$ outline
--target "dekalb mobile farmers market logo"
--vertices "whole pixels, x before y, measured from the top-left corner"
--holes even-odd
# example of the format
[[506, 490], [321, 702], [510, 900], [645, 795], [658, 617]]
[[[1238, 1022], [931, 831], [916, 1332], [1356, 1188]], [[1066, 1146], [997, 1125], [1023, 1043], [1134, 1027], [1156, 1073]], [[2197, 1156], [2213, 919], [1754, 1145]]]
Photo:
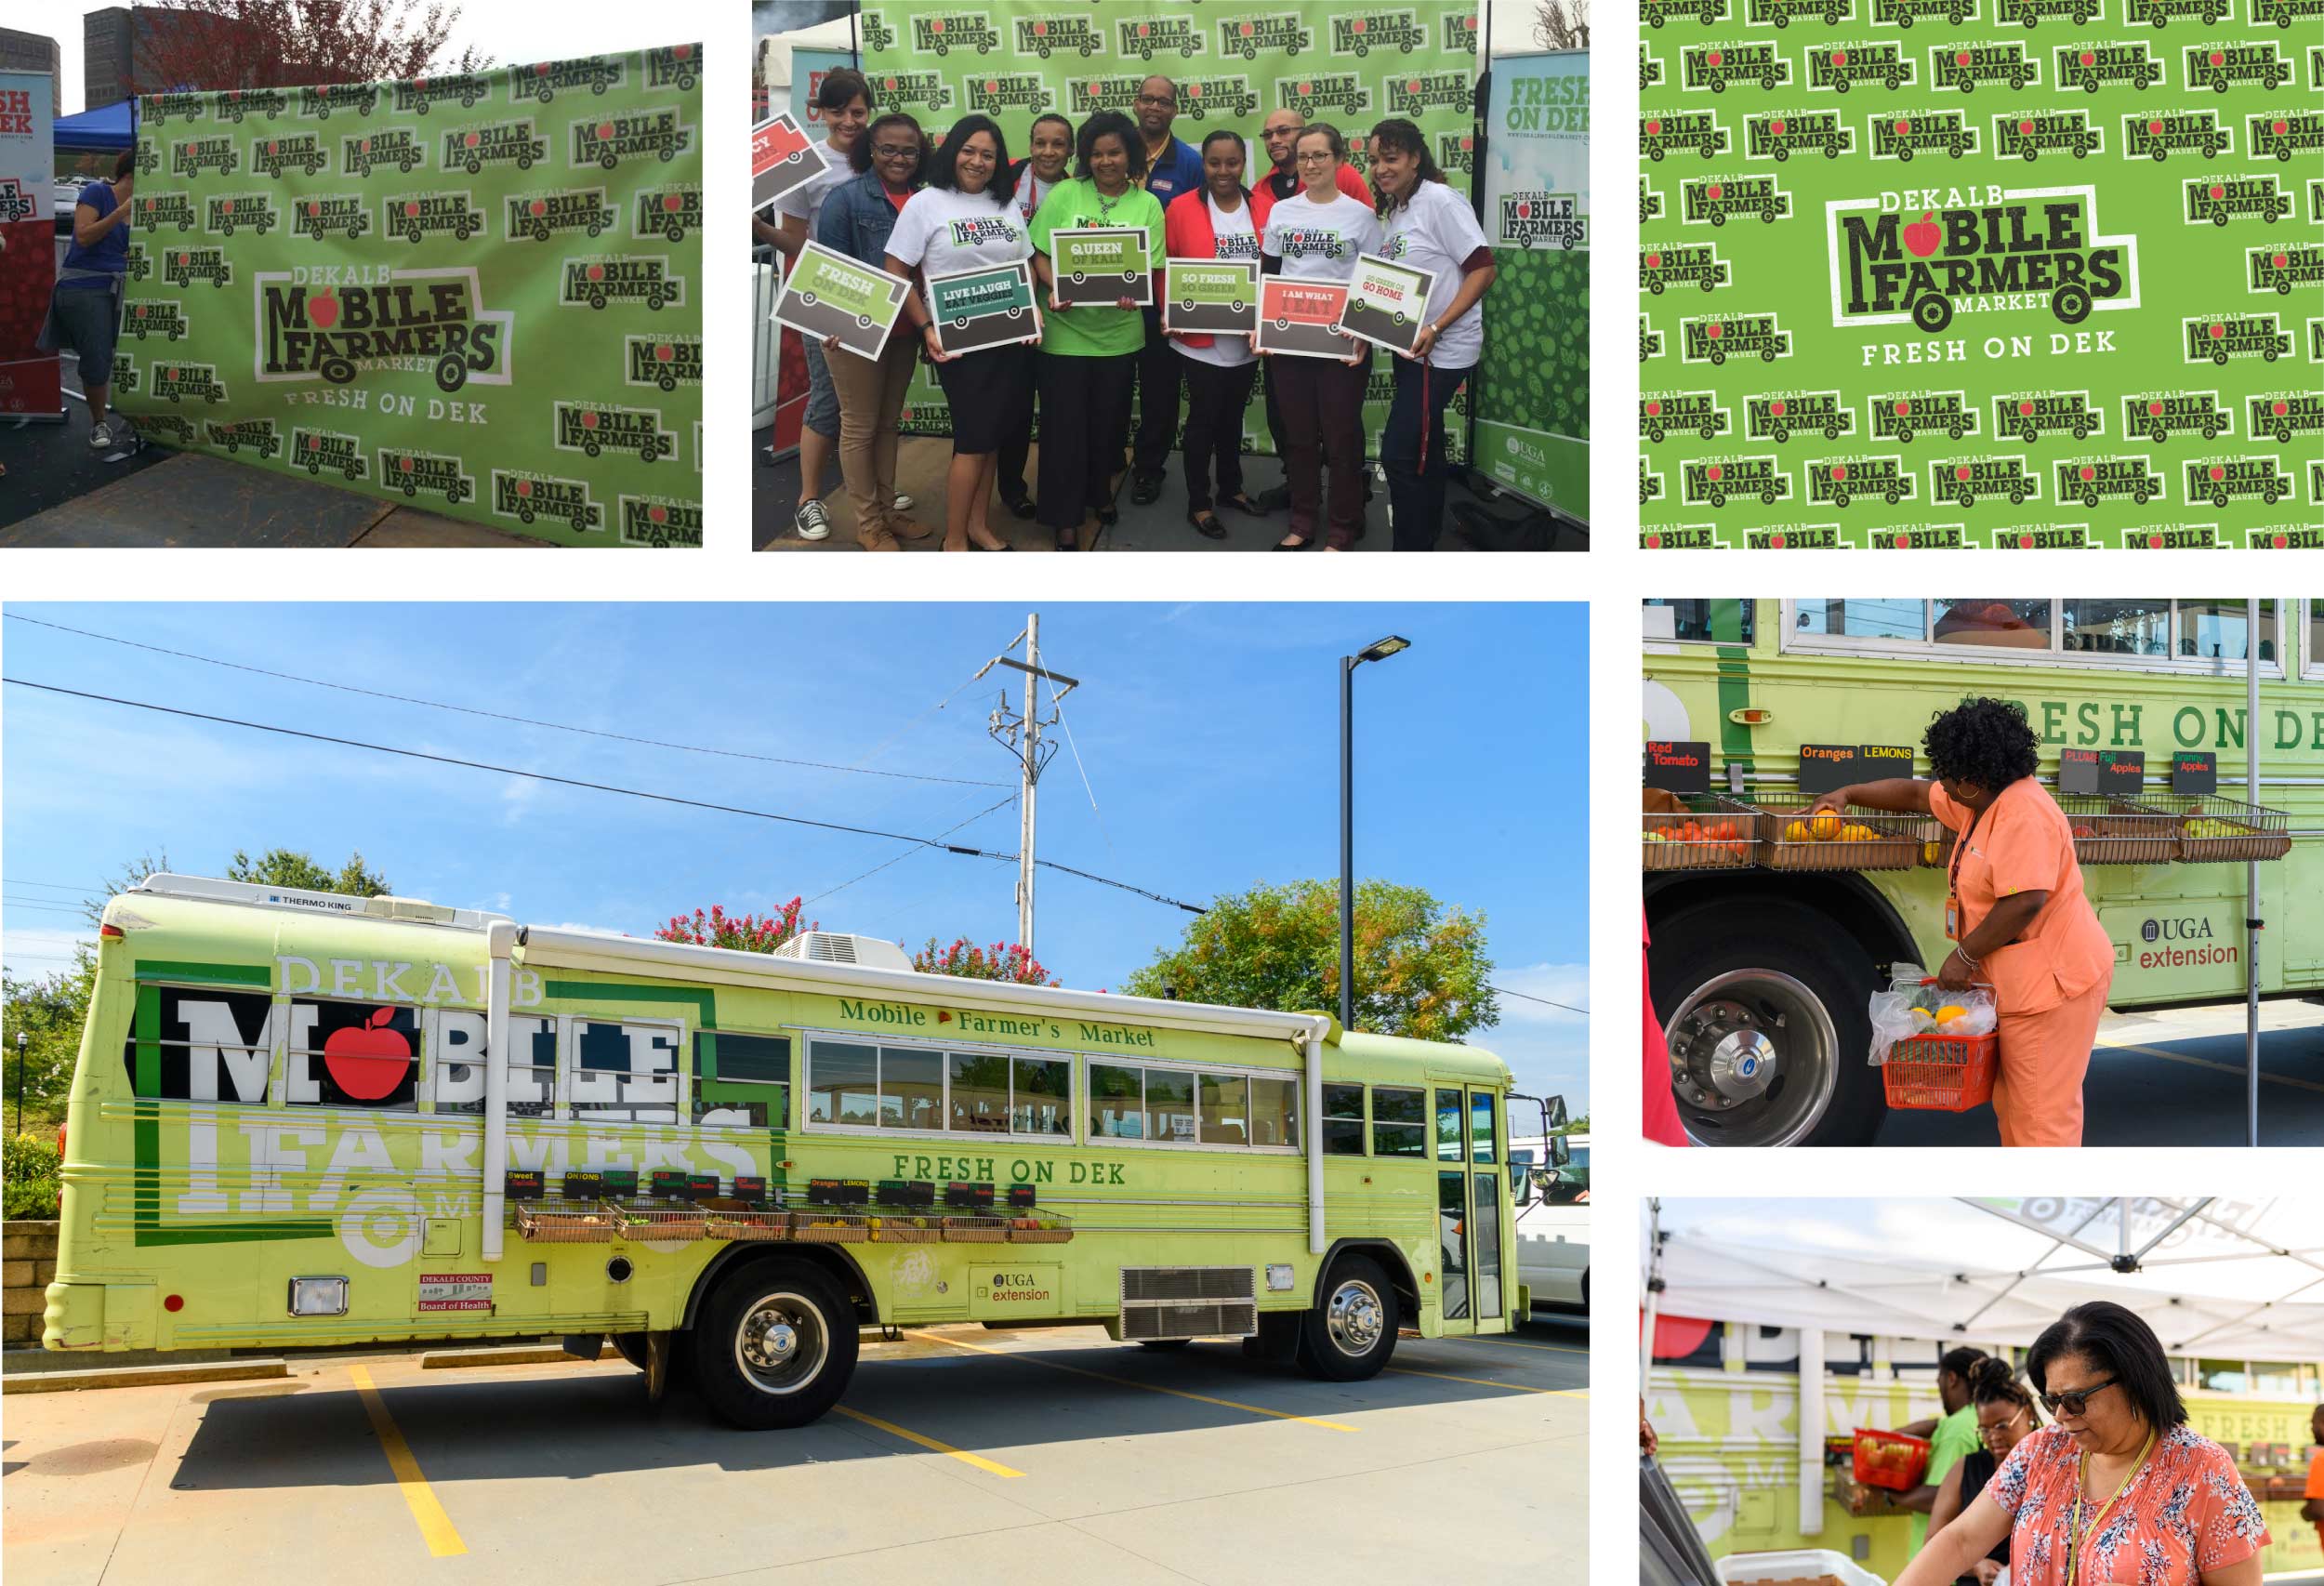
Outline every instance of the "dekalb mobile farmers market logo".
[[673, 86], [682, 93], [693, 91], [700, 77], [701, 46], [691, 43], [650, 48], [647, 54], [647, 80], [644, 86], [649, 92]]
[[[953, 101], [952, 91], [940, 73], [933, 72], [904, 72], [889, 71], [878, 75], [877, 86], [883, 108], [936, 112], [951, 108]], [[1082, 105], [1076, 95], [1076, 103], [1081, 109], [1122, 107]], [[1130, 98], [1134, 103], [1135, 90], [1133, 86]]]
[[641, 191], [634, 196], [630, 231], [632, 241], [659, 237], [672, 243], [680, 243], [702, 227], [702, 192], [698, 186], [670, 186]]
[[984, 77], [971, 73], [964, 83], [967, 111], [998, 117], [1019, 110], [1039, 113], [1049, 110], [1055, 99], [1044, 74], [1035, 72], [994, 73]]
[[2281, 470], [2278, 458], [2265, 455], [2233, 457], [2198, 457], [2183, 464], [2185, 496], [2189, 505], [2205, 502], [2223, 509], [2232, 501], [2255, 499], [2269, 507], [2291, 497], [2296, 490], [2294, 479]]
[[681, 120], [681, 111], [678, 107], [657, 106], [633, 110], [620, 114], [588, 118], [569, 124], [569, 146], [572, 165], [578, 166], [594, 164], [612, 171], [625, 161], [650, 157], [666, 164], [690, 148], [694, 128]]
[[460, 456], [383, 445], [377, 449], [379, 484], [387, 488], [401, 490], [408, 498], [423, 495], [440, 496], [450, 506], [476, 496], [476, 482], [466, 472]]
[[614, 226], [618, 218], [602, 187], [520, 192], [505, 198], [506, 231], [510, 238], [548, 242], [554, 233], [576, 231], [593, 238]]
[[216, 97], [216, 112], [220, 118], [238, 125], [247, 117], [279, 119], [288, 112], [290, 102], [288, 96], [277, 90], [252, 88], [221, 90]]
[[2233, 150], [2233, 129], [2223, 126], [2215, 110], [2200, 110], [2158, 113], [2133, 113], [2123, 116], [2125, 157], [2164, 160], [2174, 153], [2191, 152], [2210, 160]]
[[175, 140], [170, 144], [169, 175], [196, 178], [207, 169], [231, 175], [240, 167], [240, 157], [230, 136], [218, 135]]
[[317, 132], [302, 132], [255, 139], [252, 143], [252, 168], [257, 174], [279, 179], [284, 170], [293, 169], [310, 177], [330, 167], [330, 153]]
[[669, 393], [681, 385], [701, 385], [703, 375], [703, 339], [699, 335], [665, 337], [632, 335], [625, 337], [625, 383], [633, 386], [650, 386]]
[[587, 57], [508, 67], [506, 73], [513, 103], [532, 99], [543, 104], [550, 103], [559, 92], [584, 90], [601, 97], [608, 88], [622, 86], [626, 80], [626, 61], [619, 57]]
[[2053, 53], [2057, 86], [2062, 89], [2079, 89], [2093, 95], [2105, 86], [2126, 86], [2137, 92], [2164, 81], [2165, 66], [2144, 41], [2099, 42], [2057, 46]]
[[1980, 500], [2005, 497], [2014, 506], [2040, 498], [2040, 476], [2025, 455], [1948, 456], [1932, 461], [1929, 467], [1932, 499], [1948, 501], [1967, 510]]
[[228, 390], [218, 377], [215, 365], [205, 363], [161, 363], [153, 368], [150, 395], [155, 399], [178, 403], [189, 396], [213, 406], [228, 400]]
[[2225, 226], [2236, 220], [2256, 218], [2267, 225], [2292, 214], [2293, 195], [2278, 186], [2278, 178], [2273, 172], [2251, 177], [2221, 173], [2186, 180], [2183, 185], [2185, 204], [2184, 223]]
[[992, 23], [989, 11], [955, 9], [930, 14], [925, 12], [911, 17], [912, 46], [916, 51], [944, 57], [957, 50], [969, 50], [980, 55], [988, 54], [1002, 44], [1001, 36]]
[[303, 468], [312, 476], [326, 471], [337, 472], [349, 482], [363, 479], [369, 470], [369, 459], [363, 454], [361, 438], [355, 435], [295, 426], [291, 437], [290, 466]]
[[378, 99], [377, 86], [371, 84], [340, 84], [299, 88], [296, 113], [300, 117], [311, 116], [325, 121], [335, 112], [353, 112], [368, 118]]
[[1878, 84], [1890, 93], [1917, 84], [1915, 60], [1906, 53], [1900, 42], [1857, 43], [1840, 47], [1812, 47], [1803, 54], [1810, 91], [1835, 91], [1845, 95], [1857, 84]]
[[1047, 59], [1066, 53], [1083, 59], [1106, 52], [1103, 28], [1085, 9], [1082, 13], [1056, 10], [1014, 17], [1012, 24], [1015, 54]]
[[2071, 109], [2035, 112], [2004, 112], [1994, 117], [1995, 157], [2019, 159], [2031, 163], [2047, 154], [2062, 152], [2078, 161], [2105, 151], [2104, 130], [2092, 126], [2087, 110]]
[[1963, 111], [1943, 110], [1899, 117], [1879, 112], [1868, 120], [1871, 159], [1909, 163], [1920, 153], [1937, 152], [1956, 160], [1979, 152], [1979, 134]]
[[125, 307], [121, 334], [144, 340], [157, 336], [174, 343], [187, 334], [190, 327], [179, 300], [144, 298]]
[[607, 451], [635, 454], [640, 462], [650, 463], [675, 452], [676, 436], [662, 427], [663, 415], [659, 408], [634, 408], [590, 401], [559, 401], [552, 404], [552, 440], [558, 450], [579, 451], [593, 458]]
[[1789, 61], [1773, 42], [1760, 43], [1723, 42], [1684, 47], [1681, 52], [1683, 90], [1723, 93], [1732, 85], [1753, 86], [1767, 91], [1792, 82]]
[[2221, 403], [2218, 391], [2155, 390], [2132, 393], [2122, 398], [2125, 435], [2144, 435], [2154, 443], [2162, 443], [2180, 434], [2197, 434], [2206, 442], [2233, 432], [2233, 412]]
[[398, 113], [414, 113], [424, 116], [438, 103], [456, 102], [465, 110], [489, 99], [493, 90], [492, 77], [483, 73], [448, 73], [396, 83], [392, 86], [393, 108]]
[[335, 235], [350, 242], [364, 236], [371, 229], [371, 218], [365, 195], [360, 192], [312, 195], [300, 198], [292, 206], [292, 234], [319, 240]]
[[1791, 335], [1781, 328], [1776, 313], [1739, 313], [1680, 319], [1683, 363], [1707, 362], [1718, 366], [1732, 357], [1752, 357], [1770, 363], [1791, 355]]
[[205, 282], [214, 288], [222, 288], [232, 281], [232, 265], [221, 247], [180, 247], [165, 250], [164, 256], [164, 280], [166, 284], [181, 286]]
[[2002, 85], [2016, 92], [2041, 82], [2040, 59], [2031, 56], [2023, 41], [2006, 41], [1968, 46], [1936, 46], [1930, 48], [1932, 87], [1940, 90], [1955, 89], [1972, 94], [1978, 86]]
[[1651, 163], [1660, 163], [1670, 153], [1691, 152], [1708, 160], [1730, 148], [1730, 136], [1712, 112], [1705, 111], [1641, 117], [1640, 129], [1640, 151]]
[[275, 419], [269, 417], [227, 422], [213, 420], [204, 420], [203, 432], [208, 445], [235, 454], [245, 448], [253, 450], [260, 459], [270, 459], [282, 450], [283, 443]]
[[2294, 69], [2291, 60], [2280, 54], [2274, 41], [2229, 46], [2199, 45], [2186, 46], [2183, 53], [2185, 84], [2191, 88], [2208, 88], [2222, 94], [2238, 85], [2255, 85], [2270, 92], [2291, 80]]
[[1691, 285], [1706, 293], [1731, 283], [1728, 263], [1718, 257], [1716, 244], [1707, 243], [1696, 245], [1646, 244], [1641, 247], [1639, 286], [1657, 297], [1675, 287]]
[[1434, 108], [1466, 109], [1474, 91], [1474, 75], [1466, 70], [1408, 76], [1390, 72], [1384, 80], [1387, 111], [1393, 115], [1417, 117]]
[[591, 498], [587, 481], [567, 479], [526, 470], [494, 469], [491, 473], [492, 512], [527, 525], [544, 518], [561, 522], [577, 533], [603, 529], [602, 506]]
[[1144, 78], [1135, 73], [1083, 77], [1073, 81], [1069, 97], [1074, 112], [1085, 115], [1099, 110], [1115, 110], [1128, 113], [1134, 111], [1137, 93]]
[[2087, 524], [2067, 525], [2032, 525], [1996, 528], [1990, 531], [1988, 548], [1996, 549], [2088, 549], [2099, 548]]
[[1308, 120], [1320, 119], [1330, 115], [1348, 116], [1369, 112], [1374, 103], [1370, 88], [1362, 78], [1353, 73], [1319, 74], [1301, 79], [1282, 78], [1276, 82], [1276, 108], [1296, 110]]
[[698, 548], [702, 546], [702, 508], [700, 502], [663, 496], [621, 495], [618, 499], [621, 542], [655, 548], [680, 547]]
[[1718, 534], [1715, 524], [1680, 524], [1641, 528], [1639, 539], [1640, 548], [1645, 550], [1668, 550], [1729, 548], [1731, 542]]
[[398, 126], [341, 137], [341, 158], [346, 174], [351, 177], [367, 177], [377, 166], [393, 165], [403, 175], [427, 162], [428, 146], [414, 127]]
[[208, 107], [208, 96], [197, 93], [166, 93], [143, 97], [140, 120], [155, 125], [165, 124], [173, 119], [191, 123], [203, 118]]
[[1155, 1033], [1150, 1029], [1081, 1020], [1063, 1020], [1026, 1014], [1004, 1015], [972, 1010], [851, 999], [843, 997], [837, 999], [839, 1019], [881, 1029], [914, 1029], [985, 1039], [1033, 1039], [1087, 1047], [1153, 1051], [1159, 1049]]
[[205, 199], [204, 232], [231, 237], [240, 230], [264, 236], [281, 224], [271, 197], [263, 192], [242, 192], [209, 196]]
[[1473, 55], [1477, 52], [1479, 22], [1479, 16], [1473, 11], [1464, 15], [1456, 10], [1440, 16], [1440, 49], [1446, 53], [1460, 53]]
[[2286, 390], [2255, 395], [2247, 399], [2249, 431], [2253, 437], [2268, 436], [2281, 444], [2289, 444], [2295, 434], [2324, 433], [2324, 394]]
[[1680, 186], [1682, 222], [1723, 227], [1729, 218], [1740, 216], [1769, 223], [1793, 214], [1791, 195], [1780, 187], [1774, 176], [1719, 176], [1681, 179]]
[[1643, 391], [1639, 403], [1639, 427], [1649, 441], [1658, 444], [1670, 434], [1691, 432], [1705, 440], [1713, 440], [1733, 430], [1730, 411], [1718, 403], [1716, 391]]
[[1868, 401], [1871, 440], [1893, 440], [1909, 444], [1917, 435], [1941, 433], [1952, 441], [1979, 432], [1979, 415], [1962, 390], [1941, 391], [1894, 391], [1876, 393]]
[[2183, 318], [2183, 363], [2209, 362], [2224, 365], [2231, 360], [2255, 358], [2270, 363], [2291, 353], [2291, 339], [2273, 311]]
[[1682, 504], [1685, 506], [1708, 505], [1714, 509], [1723, 509], [1730, 498], [1755, 497], [1765, 506], [1791, 498], [1790, 482], [1778, 458], [1772, 456], [1723, 456], [1682, 462]]
[[1836, 111], [1751, 114], [1745, 115], [1746, 159], [1786, 163], [1795, 153], [1812, 152], [1832, 160], [1854, 152], [1854, 135]]
[[1828, 244], [1834, 289], [1833, 322], [1836, 326], [1910, 323], [1931, 337], [1944, 332], [1958, 312], [2008, 312], [2046, 308], [2061, 324], [2078, 325], [2094, 311], [2139, 307], [2135, 239], [2099, 234], [2094, 187], [1987, 191], [1985, 202], [1962, 203], [1952, 193], [1946, 208], [1924, 208], [1917, 220], [1901, 214], [1896, 196], [1833, 203], [1828, 206]]
[[1844, 538], [1840, 524], [1798, 525], [1778, 529], [1745, 530], [1744, 542], [1746, 548], [1780, 550], [1790, 549], [1837, 549], [1853, 548]]
[[1810, 503], [1845, 509], [1853, 502], [1875, 497], [1891, 506], [1915, 498], [1915, 478], [1900, 455], [1887, 455], [1811, 459], [1802, 468]]
[[1579, 214], [1578, 194], [1536, 190], [1502, 194], [1499, 199], [1498, 244], [1530, 249], [1537, 242], [1568, 250], [1586, 243], [1586, 218]]
[[18, 178], [10, 176], [0, 178], [0, 224], [10, 224], [32, 216], [38, 207], [37, 201], [20, 183]]
[[[1473, 176], [1475, 169], [1474, 136], [1467, 132], [1440, 131], [1436, 135], [1436, 157], [1439, 167], [1446, 172]], [[1642, 192], [1645, 191], [1642, 178]]]
[[382, 198], [381, 212], [384, 232], [416, 245], [430, 236], [448, 235], [461, 242], [486, 231], [487, 216], [473, 204], [472, 194], [467, 190], [393, 193]]
[[2248, 291], [2290, 295], [2297, 287], [2312, 286], [2324, 280], [2324, 245], [2303, 243], [2272, 245], [2246, 249]]
[[633, 256], [609, 254], [568, 257], [564, 261], [559, 302], [561, 306], [584, 306], [601, 311], [611, 304], [641, 304], [652, 311], [671, 305], [682, 305], [685, 299], [685, 278], [670, 273], [668, 258], [661, 255]]
[[1746, 440], [1769, 440], [1779, 444], [1787, 443], [1793, 436], [1813, 432], [1831, 441], [1855, 435], [1855, 414], [1838, 390], [1806, 391], [1794, 390], [1746, 396]]
[[1406, 55], [1428, 44], [1427, 30], [1422, 26], [1417, 7], [1393, 8], [1367, 7], [1332, 16], [1328, 20], [1330, 54], [1367, 57], [1375, 51], [1392, 49]]
[[1794, 20], [1816, 20], [1832, 27], [1855, 19], [1855, 0], [1747, 0], [1746, 25], [1787, 28]]
[[547, 156], [548, 142], [537, 135], [534, 120], [528, 116], [501, 122], [474, 124], [444, 130], [439, 146], [441, 168], [446, 171], [460, 169], [472, 176], [481, 174], [487, 165], [509, 165], [525, 171]]
[[442, 391], [455, 393], [468, 384], [508, 385], [511, 379], [513, 311], [485, 309], [474, 267], [407, 269], [360, 267], [259, 273], [257, 277], [257, 322], [265, 329], [256, 374], [260, 382], [321, 380], [345, 386], [364, 370], [428, 370]]
[[1185, 60], [1204, 52], [1205, 35], [1193, 17], [1155, 15], [1134, 19], [1119, 19], [1116, 24], [1116, 39], [1119, 54], [1150, 62], [1161, 55], [1174, 55]]

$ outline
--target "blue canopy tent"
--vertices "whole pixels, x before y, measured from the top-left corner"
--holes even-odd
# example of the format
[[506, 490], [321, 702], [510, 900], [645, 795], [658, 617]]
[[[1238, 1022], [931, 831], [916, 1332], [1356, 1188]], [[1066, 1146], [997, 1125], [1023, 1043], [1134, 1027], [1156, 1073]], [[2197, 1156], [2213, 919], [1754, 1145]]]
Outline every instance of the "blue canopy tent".
[[117, 151], [130, 147], [134, 141], [131, 101], [125, 99], [115, 103], [54, 121], [54, 144], [59, 151]]

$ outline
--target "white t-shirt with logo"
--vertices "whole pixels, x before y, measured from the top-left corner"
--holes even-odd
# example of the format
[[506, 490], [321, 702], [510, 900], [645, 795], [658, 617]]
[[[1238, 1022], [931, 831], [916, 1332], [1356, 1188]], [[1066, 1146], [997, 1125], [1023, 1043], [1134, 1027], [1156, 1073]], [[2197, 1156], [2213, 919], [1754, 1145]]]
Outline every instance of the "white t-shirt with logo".
[[985, 193], [971, 194], [929, 186], [914, 193], [902, 207], [885, 250], [908, 266], [922, 266], [931, 277], [1013, 263], [1030, 258], [1033, 250], [1025, 224], [1012, 205]]
[[1358, 254], [1380, 252], [1381, 232], [1373, 209], [1335, 191], [1331, 203], [1316, 205], [1303, 192], [1277, 203], [1270, 211], [1262, 245], [1263, 254], [1283, 259], [1282, 274], [1295, 279], [1351, 279]]
[[1011, 204], [1022, 221], [1028, 226], [1040, 205], [1058, 185], [1056, 180], [1045, 183], [1038, 179], [1029, 161], [1020, 175]]
[[[1468, 202], [1442, 181], [1421, 181], [1409, 203], [1389, 211], [1381, 256], [1435, 275], [1426, 308], [1429, 322], [1436, 322], [1462, 284], [1461, 261], [1488, 243]], [[1431, 349], [1430, 362], [1439, 367], [1460, 368], [1474, 365], [1482, 356], [1482, 298], [1444, 328]]]
[[[1244, 202], [1231, 214], [1220, 210], [1215, 195], [1206, 192], [1204, 201], [1208, 207], [1214, 241], [1214, 258], [1225, 260], [1258, 259], [1260, 241], [1252, 230], [1249, 202]], [[1256, 356], [1248, 337], [1241, 335], [1213, 335], [1208, 346], [1190, 346], [1183, 339], [1173, 338], [1177, 350], [1185, 356], [1221, 367], [1235, 367], [1253, 362]]]
[[815, 146], [825, 163], [825, 169], [819, 175], [791, 189], [775, 201], [774, 208], [778, 216], [799, 217], [806, 221], [808, 240], [814, 239], [818, 214], [823, 202], [836, 187], [856, 175], [850, 167], [848, 153], [834, 151], [826, 141]]

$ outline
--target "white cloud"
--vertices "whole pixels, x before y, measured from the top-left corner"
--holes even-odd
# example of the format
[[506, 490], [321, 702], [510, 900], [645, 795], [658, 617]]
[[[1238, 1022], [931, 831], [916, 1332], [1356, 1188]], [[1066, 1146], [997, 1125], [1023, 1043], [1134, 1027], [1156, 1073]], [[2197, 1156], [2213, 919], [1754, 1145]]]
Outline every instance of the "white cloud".
[[[1499, 998], [1501, 1026], [1587, 1024], [1587, 1015], [1567, 1010], [1590, 1008], [1589, 966], [1585, 963], [1539, 963], [1528, 966], [1496, 968], [1492, 984], [1507, 991], [1525, 995]], [[1567, 1006], [1554, 1007], [1528, 999], [1537, 998]]]

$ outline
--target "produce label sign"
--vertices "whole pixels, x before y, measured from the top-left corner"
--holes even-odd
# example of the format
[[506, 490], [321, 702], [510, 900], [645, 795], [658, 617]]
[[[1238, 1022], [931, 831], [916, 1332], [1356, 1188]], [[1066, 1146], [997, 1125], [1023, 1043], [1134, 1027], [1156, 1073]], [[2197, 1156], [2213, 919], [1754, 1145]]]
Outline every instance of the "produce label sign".
[[1260, 352], [1349, 359], [1363, 349], [1340, 327], [1349, 292], [1347, 282], [1271, 276], [1263, 278], [1255, 346]]
[[1113, 304], [1125, 297], [1142, 306], [1153, 302], [1153, 273], [1148, 267], [1147, 233], [1138, 227], [1061, 228], [1051, 232], [1051, 256], [1055, 295], [1060, 302]]
[[778, 298], [772, 317], [818, 342], [836, 337], [843, 348], [865, 358], [878, 360], [912, 286], [909, 282], [812, 242], [802, 246]]
[[700, 46], [680, 45], [457, 77], [311, 89], [161, 95], [140, 101], [140, 163], [122, 344], [137, 359], [138, 382], [115, 398], [149, 440], [306, 475], [525, 535], [581, 546], [699, 546], [701, 531]]
[[1406, 267], [1372, 255], [1359, 255], [1340, 322], [1341, 328], [1356, 337], [1400, 352], [1409, 352], [1417, 340], [1435, 278], [1434, 273]]
[[1199, 333], [1252, 334], [1257, 326], [1260, 271], [1257, 259], [1225, 260], [1172, 258], [1167, 260], [1164, 287], [1163, 320], [1167, 330]]
[[[1591, 86], [1586, 52], [1495, 57], [1492, 74], [1482, 219], [1499, 277], [1484, 300], [1485, 345], [1475, 384], [1476, 466], [1499, 485], [1580, 521], [1589, 517], [1589, 254]], [[1641, 182], [1642, 227], [1649, 203], [1664, 202], [1653, 184]], [[1715, 234], [1707, 224], [1690, 228], [1689, 244]], [[1740, 90], [1723, 80], [1715, 91], [1723, 101]], [[1712, 71], [1725, 73], [1731, 59], [1722, 52]]]
[[1040, 334], [1040, 320], [1035, 302], [1030, 264], [1022, 260], [1011, 264], [929, 278], [926, 299], [942, 345], [948, 354], [1033, 340]]
[[1767, 444], [1783, 488], [1642, 503], [1645, 529], [1709, 528], [1737, 546], [1829, 509], [1843, 544], [1866, 548], [2324, 544], [2324, 509], [2304, 474], [2324, 445], [2296, 416], [2324, 371], [2324, 339], [2308, 329], [2324, 297], [2324, 217], [2304, 191], [2324, 155], [2324, 60], [2273, 0], [1739, 0], [1655, 10], [1643, 51], [1639, 119], [1641, 390], [1694, 393], [1745, 420], [1739, 438], [1670, 423], [1643, 436], [1651, 468], [1677, 481], [1751, 441]]
[[2182, 751], [2172, 753], [2170, 773], [2171, 791], [2177, 795], [2208, 796], [2216, 791], [2216, 754], [2209, 751]]
[[1677, 793], [1707, 793], [1710, 789], [1710, 746], [1708, 741], [1648, 741], [1643, 750], [1643, 770], [1644, 786]]
[[825, 165], [820, 150], [788, 111], [759, 124], [751, 129], [752, 208], [772, 204], [792, 190], [823, 174]]
[[55, 420], [63, 415], [59, 355], [34, 347], [50, 302], [58, 257], [51, 210], [53, 112], [52, 80], [46, 73], [0, 73], [0, 416]]
[[[1287, 107], [1338, 126], [1350, 139], [1349, 163], [1368, 173], [1367, 132], [1383, 116], [1413, 120], [1454, 192], [1472, 201], [1484, 176], [1472, 104], [1482, 64], [1484, 0], [1203, 0], [1188, 5], [1080, 0], [865, 0], [853, 8], [860, 61], [882, 109], [902, 108], [937, 133], [969, 112], [994, 116], [1021, 155], [1034, 117], [1053, 111], [1078, 126], [1100, 108], [1135, 115], [1142, 79], [1160, 71], [1178, 86], [1174, 135], [1197, 148], [1207, 133], [1223, 127], [1244, 135], [1249, 157], [1246, 178], [1255, 185], [1268, 166], [1258, 131], [1268, 112]], [[1560, 253], [1577, 293], [1569, 323], [1563, 309], [1539, 318], [1566, 330], [1574, 355], [1587, 350], [1578, 288], [1584, 272], [1572, 199], [1527, 211], [1537, 249]], [[906, 426], [910, 433], [948, 435], [951, 414], [938, 386], [915, 379]], [[1393, 369], [1380, 365], [1366, 395], [1361, 430], [1375, 447], [1393, 398]], [[1472, 377], [1454, 398], [1444, 427], [1453, 460], [1466, 460], [1471, 405], [1480, 382]], [[1255, 387], [1240, 428], [1245, 451], [1270, 451], [1263, 392]], [[1559, 390], [1577, 403], [1587, 387], [1586, 364], [1561, 368]], [[1182, 329], [1238, 334], [1252, 327], [1219, 325], [1207, 304]], [[1512, 390], [1508, 408], [1515, 422], [1532, 424], [1524, 393]], [[1586, 86], [1578, 106], [1558, 111], [1586, 127]], [[1503, 284], [1486, 302], [1516, 297], [1504, 261]], [[1554, 190], [1568, 196], [1584, 190], [1561, 181]]]

